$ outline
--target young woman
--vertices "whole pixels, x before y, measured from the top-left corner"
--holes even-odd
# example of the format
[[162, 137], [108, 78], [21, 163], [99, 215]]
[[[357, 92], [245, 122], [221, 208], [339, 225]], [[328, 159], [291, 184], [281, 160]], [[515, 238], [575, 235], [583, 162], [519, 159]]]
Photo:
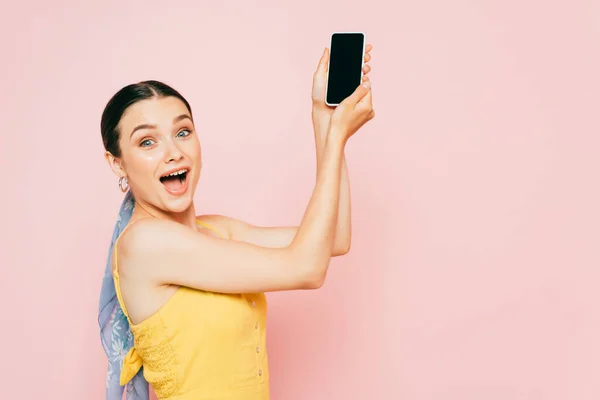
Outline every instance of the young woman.
[[[264, 292], [319, 288], [324, 282], [331, 257], [347, 253], [350, 246], [350, 204], [348, 179], [344, 157], [344, 148], [349, 138], [374, 116], [367, 63], [363, 84], [335, 109], [326, 106], [324, 101], [329, 52], [326, 48], [313, 78], [313, 119], [317, 152], [317, 182], [303, 218], [299, 227], [260, 227], [220, 215], [196, 215], [193, 198], [202, 168], [201, 148], [190, 105], [177, 91], [158, 81], [147, 81], [123, 87], [108, 103], [102, 115], [101, 128], [108, 163], [119, 178], [119, 185], [126, 194], [113, 236], [101, 298], [99, 319], [104, 347], [110, 361], [107, 384], [107, 399], [120, 399], [125, 384], [129, 399], [148, 399], [148, 381], [159, 399], [181, 400], [216, 399], [269, 400], [269, 375], [265, 332], [267, 307]], [[364, 58], [370, 61], [370, 44]]]

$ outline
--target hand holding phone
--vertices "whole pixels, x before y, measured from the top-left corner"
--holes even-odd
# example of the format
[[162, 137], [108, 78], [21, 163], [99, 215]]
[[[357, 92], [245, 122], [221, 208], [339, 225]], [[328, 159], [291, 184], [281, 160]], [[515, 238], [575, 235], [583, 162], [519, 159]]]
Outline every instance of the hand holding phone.
[[371, 92], [370, 87], [370, 82], [366, 81], [361, 85], [357, 87], [351, 95], [345, 98], [335, 110], [332, 115], [329, 135], [334, 134], [345, 143], [351, 136], [355, 133], [367, 122], [374, 118], [375, 113], [373, 109]]
[[331, 37], [326, 96], [326, 104], [330, 106], [337, 106], [346, 98], [352, 94], [362, 82], [365, 53], [365, 37], [364, 33], [358, 32], [334, 32]]

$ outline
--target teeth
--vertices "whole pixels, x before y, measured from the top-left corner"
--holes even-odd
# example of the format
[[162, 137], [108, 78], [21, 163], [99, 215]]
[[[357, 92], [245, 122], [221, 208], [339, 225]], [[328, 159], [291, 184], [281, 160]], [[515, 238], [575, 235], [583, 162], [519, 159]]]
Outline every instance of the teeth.
[[168, 175], [165, 176], [176, 176], [181, 175], [187, 172], [188, 171], [184, 169], [184, 170], [177, 171]]

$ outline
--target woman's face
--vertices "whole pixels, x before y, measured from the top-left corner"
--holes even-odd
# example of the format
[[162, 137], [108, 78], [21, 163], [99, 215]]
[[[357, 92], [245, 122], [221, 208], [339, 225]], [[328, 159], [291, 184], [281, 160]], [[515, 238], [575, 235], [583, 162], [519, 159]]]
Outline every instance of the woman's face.
[[175, 97], [163, 97], [139, 101], [128, 108], [121, 119], [117, 128], [120, 134], [119, 140], [121, 152], [120, 160], [109, 157], [109, 162], [118, 176], [126, 176], [136, 200], [142, 204], [170, 213], [179, 213], [187, 210], [192, 203], [202, 165], [200, 144], [189, 112], [183, 102]]

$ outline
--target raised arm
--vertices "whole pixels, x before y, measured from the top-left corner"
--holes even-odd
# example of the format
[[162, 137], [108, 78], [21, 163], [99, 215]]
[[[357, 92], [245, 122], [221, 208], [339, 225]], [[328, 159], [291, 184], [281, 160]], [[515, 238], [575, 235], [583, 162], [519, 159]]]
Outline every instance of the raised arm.
[[119, 267], [124, 276], [145, 278], [158, 285], [172, 284], [215, 292], [236, 293], [316, 288], [321, 286], [325, 278], [331, 256], [338, 210], [343, 152], [347, 139], [365, 123], [373, 117], [370, 90], [361, 86], [336, 110], [323, 151], [321, 166], [315, 187], [302, 221], [295, 236], [290, 245], [282, 248], [271, 248], [245, 243], [214, 238], [170, 221], [155, 219], [140, 220], [131, 226], [121, 239], [119, 250]]
[[[231, 239], [264, 247], [281, 248], [289, 246], [293, 240], [298, 230], [298, 226], [257, 226], [244, 221], [221, 215], [203, 215], [201, 219], [227, 231]], [[334, 108], [329, 106], [325, 103], [329, 50], [325, 49], [313, 76], [312, 101], [312, 118], [316, 152], [317, 170], [317, 175], [321, 167], [321, 160]], [[344, 255], [350, 250], [352, 233], [351, 220], [351, 208], [350, 185], [345, 156], [342, 161], [342, 165], [337, 223], [335, 230], [335, 237], [331, 255], [333, 257]], [[372, 45], [368, 44], [366, 48], [363, 71], [363, 80], [368, 81], [368, 75], [371, 69], [369, 63], [371, 56]]]

